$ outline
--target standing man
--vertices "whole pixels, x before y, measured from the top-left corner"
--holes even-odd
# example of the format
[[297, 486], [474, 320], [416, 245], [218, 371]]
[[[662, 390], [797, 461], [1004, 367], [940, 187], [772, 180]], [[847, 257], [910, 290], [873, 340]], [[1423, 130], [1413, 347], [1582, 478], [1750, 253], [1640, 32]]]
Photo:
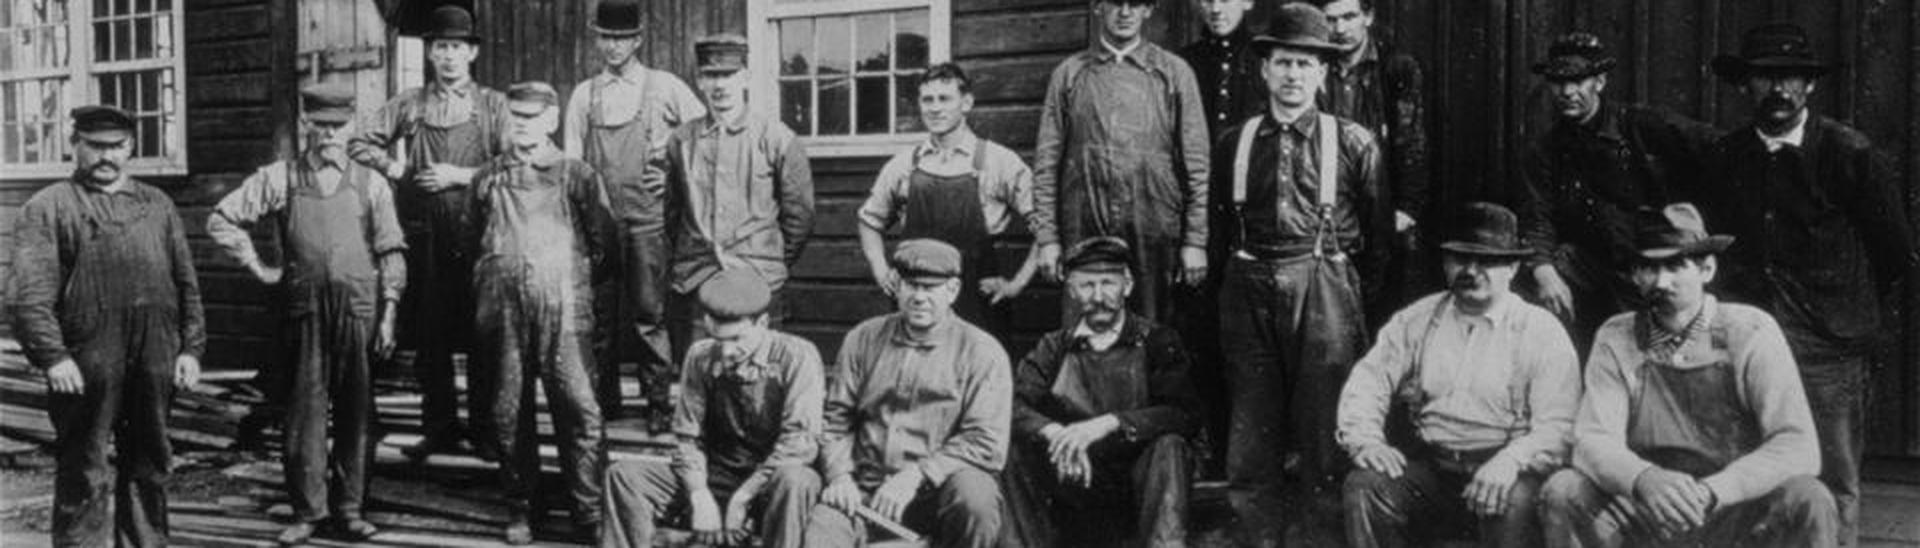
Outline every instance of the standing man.
[[1721, 302], [1704, 289], [1719, 273], [1717, 255], [1734, 242], [1733, 236], [1708, 234], [1699, 211], [1684, 202], [1640, 214], [1631, 276], [1648, 301], [1648, 308], [1615, 316], [1601, 328], [1585, 371], [1586, 393], [1575, 421], [1574, 467], [1554, 474], [1541, 494], [1546, 547], [1623, 546], [1834, 547], [1838, 532], [1834, 496], [1813, 477], [1822, 467], [1815, 424], [1787, 338], [1769, 314], [1751, 306]]
[[1794, 24], [1769, 24], [1744, 34], [1739, 56], [1721, 55], [1712, 62], [1716, 75], [1740, 88], [1755, 106], [1752, 127], [1735, 130], [1716, 142], [1710, 173], [1717, 175], [1700, 198], [1705, 213], [1728, 222], [1729, 232], [1750, 243], [1728, 257], [1728, 295], [1771, 311], [1784, 330], [1808, 393], [1822, 447], [1821, 478], [1833, 492], [1839, 509], [1841, 546], [1852, 546], [1857, 535], [1860, 457], [1865, 445], [1863, 413], [1869, 361], [1899, 327], [1883, 319], [1883, 304], [1913, 290], [1920, 281], [1920, 264], [1895, 177], [1864, 134], [1831, 118], [1811, 114], [1806, 101], [1829, 66], [1815, 58], [1804, 30]]
[[1253, 32], [1245, 24], [1245, 15], [1253, 8], [1254, 0], [1194, 0], [1206, 35], [1180, 50], [1180, 57], [1188, 63], [1195, 74], [1209, 131], [1210, 143], [1218, 140], [1222, 133], [1233, 128], [1236, 123], [1261, 112], [1265, 107], [1265, 89], [1258, 71], [1258, 61], [1252, 53]]
[[[1308, 5], [1290, 4], [1282, 6], [1266, 33], [1254, 39], [1269, 92], [1269, 110], [1229, 133], [1213, 162], [1230, 168], [1217, 172], [1229, 228], [1223, 237], [1230, 252], [1218, 305], [1221, 344], [1227, 363], [1232, 412], [1227, 464], [1230, 500], [1240, 521], [1244, 543], [1265, 546], [1279, 541], [1282, 503], [1322, 500], [1311, 492], [1332, 489], [1342, 459], [1334, 442], [1334, 413], [1347, 371], [1363, 350], [1366, 337], [1362, 299], [1373, 287], [1362, 288], [1359, 272], [1384, 266], [1393, 213], [1379, 177], [1381, 156], [1373, 135], [1358, 124], [1318, 111], [1313, 100], [1330, 62], [1341, 50], [1327, 39], [1330, 31], [1324, 14]], [[1330, 507], [1318, 518], [1335, 519]]]
[[748, 522], [756, 523], [761, 547], [798, 548], [804, 535], [805, 521], [818, 499], [821, 479], [812, 466], [817, 456], [824, 394], [823, 366], [817, 349], [804, 339], [767, 328], [766, 310], [771, 300], [771, 288], [749, 269], [723, 270], [703, 284], [698, 293], [711, 337], [695, 343], [684, 366], [674, 428], [679, 443], [672, 464], [655, 461], [626, 461], [614, 465], [608, 475], [607, 518], [599, 546], [611, 548], [653, 546], [654, 522], [684, 496], [696, 539], [710, 545], [742, 545], [749, 535]]
[[479, 300], [474, 325], [482, 344], [474, 359], [481, 371], [496, 375], [485, 385], [495, 389], [491, 411], [501, 455], [501, 483], [511, 506], [504, 537], [512, 545], [531, 543], [530, 517], [536, 516], [540, 500], [535, 385], [544, 388], [576, 536], [590, 538], [601, 530], [600, 499], [603, 477], [602, 416], [595, 397], [590, 343], [594, 327], [592, 282], [599, 259], [607, 253], [612, 237], [601, 232], [607, 225], [607, 198], [597, 174], [584, 161], [568, 156], [550, 141], [559, 119], [558, 93], [542, 81], [512, 85], [507, 95], [512, 149], [487, 164], [475, 179], [471, 205], [476, 229], [474, 292]]
[[960, 290], [961, 254], [955, 247], [936, 240], [919, 239], [900, 242], [891, 258], [901, 281], [894, 295], [900, 311], [864, 321], [847, 334], [828, 380], [822, 462], [827, 485], [809, 518], [805, 545], [823, 547], [857, 546], [866, 535], [867, 521], [854, 515], [859, 507], [932, 535], [931, 546], [941, 548], [996, 546], [1002, 521], [1002, 497], [995, 479], [1006, 460], [1013, 388], [1011, 368], [1004, 350], [990, 334], [954, 317], [951, 307]]
[[696, 325], [694, 291], [723, 269], [751, 268], [772, 286], [773, 300], [768, 309], [769, 325], [777, 328], [785, 321], [786, 307], [781, 291], [812, 230], [814, 210], [813, 183], [809, 159], [793, 131], [771, 116], [749, 112], [745, 96], [749, 80], [747, 40], [735, 34], [704, 37], [694, 44], [700, 72], [698, 83], [708, 102], [709, 116], [687, 123], [674, 132], [664, 160], [673, 216], [669, 237], [673, 251], [669, 310], [676, 364], [692, 342], [704, 337], [703, 328]]
[[55, 546], [165, 546], [169, 534], [165, 485], [172, 466], [167, 421], [172, 393], [197, 383], [205, 341], [205, 324], [193, 260], [181, 221], [169, 196], [159, 189], [131, 178], [124, 169], [133, 149], [134, 120], [125, 111], [109, 106], [85, 106], [70, 111], [75, 172], [69, 179], [39, 190], [22, 206], [16, 227], [10, 293], [13, 328], [30, 363], [45, 372], [48, 385], [48, 413], [56, 433], [56, 467], [52, 538]]
[[918, 85], [921, 120], [931, 136], [928, 141], [896, 155], [883, 168], [860, 212], [859, 236], [863, 252], [878, 285], [890, 295], [898, 286], [898, 274], [888, 265], [882, 231], [897, 227], [902, 239], [936, 238], [964, 251], [962, 291], [954, 307], [960, 318], [997, 336], [1005, 336], [1005, 308], [998, 305], [1019, 295], [1035, 273], [1037, 248], [1031, 248], [1027, 259], [1009, 279], [997, 266], [994, 238], [1004, 233], [1017, 213], [1033, 224], [1032, 172], [1013, 150], [975, 135], [966, 121], [973, 104], [970, 79], [957, 64], [943, 63], [929, 68]]
[[1627, 272], [1634, 253], [1632, 238], [1633, 216], [1638, 209], [1666, 203], [1683, 185], [1697, 182], [1703, 157], [1715, 136], [1712, 127], [1653, 107], [1604, 101], [1601, 95], [1615, 62], [1595, 35], [1577, 31], [1557, 38], [1549, 49], [1547, 59], [1532, 65], [1532, 71], [1545, 79], [1557, 115], [1553, 128], [1528, 147], [1523, 171], [1530, 197], [1519, 210], [1528, 239], [1539, 251], [1528, 270], [1543, 304], [1567, 321], [1578, 347], [1584, 349], [1601, 323], [1619, 312], [1641, 309], [1644, 305]]
[[[1581, 397], [1578, 358], [1565, 330], [1551, 313], [1514, 295], [1509, 287], [1522, 259], [1533, 252], [1521, 243], [1515, 215], [1504, 207], [1479, 201], [1468, 204], [1451, 228], [1456, 233], [1440, 246], [1449, 290], [1424, 297], [1393, 315], [1366, 356], [1357, 363], [1340, 396], [1338, 439], [1355, 463], [1343, 486], [1349, 547], [1404, 546], [1447, 525], [1476, 523], [1483, 547], [1525, 548], [1541, 543], [1535, 503], [1542, 481], [1567, 458], [1574, 413]], [[1409, 427], [1413, 435], [1393, 440], [1387, 432]], [[1398, 404], [1405, 414], [1389, 413]]]
[[475, 229], [468, 214], [468, 187], [477, 168], [508, 149], [507, 115], [504, 94], [473, 82], [470, 70], [480, 46], [471, 13], [457, 6], [443, 6], [431, 11], [426, 39], [432, 74], [427, 86], [405, 90], [372, 115], [347, 144], [351, 158], [385, 175], [396, 191], [397, 207], [407, 240], [408, 290], [402, 299], [400, 329], [407, 346], [415, 349], [414, 369], [423, 394], [422, 441], [405, 452], [414, 461], [455, 449], [464, 436], [473, 441], [474, 450], [485, 459], [496, 455], [486, 423], [491, 407], [486, 401], [488, 373], [468, 362], [468, 421], [477, 423], [469, 433], [459, 418], [453, 353], [471, 354], [474, 301], [472, 290], [472, 260], [466, 242]]
[[1176, 283], [1201, 284], [1207, 268], [1208, 129], [1197, 82], [1186, 61], [1145, 40], [1142, 31], [1154, 8], [1154, 0], [1092, 0], [1092, 10], [1099, 21], [1098, 44], [1063, 61], [1051, 74], [1040, 122], [1035, 159], [1035, 243], [1042, 273], [1058, 280], [1061, 244], [1095, 236], [1117, 236], [1130, 243], [1142, 281], [1133, 301], [1143, 316], [1166, 322], [1174, 317], [1172, 290]]
[[586, 160], [601, 176], [607, 188], [617, 229], [606, 262], [612, 281], [596, 293], [599, 324], [595, 345], [600, 373], [598, 393], [602, 410], [610, 417], [619, 415], [621, 364], [639, 363], [641, 383], [652, 424], [663, 424], [671, 417], [668, 393], [674, 376], [665, 319], [667, 291], [666, 180], [661, 161], [675, 127], [706, 115], [706, 109], [691, 89], [674, 74], [644, 66], [637, 57], [642, 29], [642, 7], [637, 0], [601, 0], [591, 27], [605, 69], [575, 87], [566, 105], [563, 129], [567, 154]]
[[[208, 222], [208, 232], [227, 254], [267, 286], [286, 282], [293, 358], [284, 445], [284, 471], [296, 521], [278, 539], [283, 546], [307, 543], [317, 522], [331, 517], [349, 539], [366, 540], [378, 531], [362, 514], [375, 415], [371, 374], [371, 362], [393, 350], [398, 303], [406, 282], [405, 243], [394, 206], [392, 190], [370, 170], [350, 162], [346, 154], [346, 127], [354, 116], [354, 88], [340, 84], [321, 84], [302, 89], [304, 150], [297, 159], [275, 162], [260, 169], [219, 202]], [[281, 222], [282, 247], [288, 251], [285, 269], [264, 264], [256, 253], [248, 228], [269, 216]]]
[[1200, 401], [1188, 373], [1190, 360], [1177, 332], [1127, 312], [1126, 300], [1133, 286], [1132, 252], [1119, 238], [1099, 237], [1077, 243], [1065, 259], [1067, 291], [1083, 312], [1077, 325], [1051, 332], [1018, 364], [1015, 376], [1014, 433], [1003, 483], [1007, 492], [1007, 537], [1017, 547], [1116, 545], [1163, 547], [1185, 546], [1187, 505], [1190, 491], [1189, 442]]

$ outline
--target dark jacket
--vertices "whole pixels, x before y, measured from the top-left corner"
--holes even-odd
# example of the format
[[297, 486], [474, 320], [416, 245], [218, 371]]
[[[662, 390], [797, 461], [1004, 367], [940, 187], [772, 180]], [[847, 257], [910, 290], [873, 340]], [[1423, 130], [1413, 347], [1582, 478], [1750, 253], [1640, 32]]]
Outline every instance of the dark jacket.
[[[1052, 423], [1069, 424], [1111, 412], [1120, 422], [1122, 431], [1128, 440], [1147, 441], [1165, 434], [1189, 434], [1199, 413], [1200, 401], [1189, 376], [1190, 359], [1177, 333], [1138, 315], [1128, 314], [1116, 343], [1105, 352], [1094, 351], [1085, 340], [1074, 335], [1077, 324], [1047, 333], [1016, 366], [1013, 430], [1018, 437], [1037, 437], [1040, 430]], [[1103, 355], [1114, 356], [1127, 347], [1143, 347], [1145, 359], [1144, 377], [1133, 380], [1145, 384], [1146, 397], [1144, 406], [1131, 409], [1084, 409], [1054, 393], [1053, 388], [1069, 356], [1077, 354], [1096, 360]], [[1116, 363], [1102, 363], [1101, 366], [1124, 366]]]
[[1225, 37], [1209, 35], [1182, 48], [1179, 54], [1192, 68], [1201, 92], [1202, 105], [1206, 114], [1210, 137], [1215, 140], [1241, 122], [1266, 110], [1268, 95], [1264, 80], [1259, 71], [1260, 60], [1251, 49], [1251, 33], [1244, 25]]
[[1377, 39], [1371, 39], [1359, 62], [1351, 68], [1341, 68], [1337, 62], [1328, 66], [1326, 82], [1319, 95], [1318, 104], [1328, 112], [1356, 122], [1375, 134], [1382, 144], [1385, 154], [1385, 177], [1394, 208], [1418, 219], [1424, 218], [1430, 198], [1430, 180], [1426, 131], [1427, 111], [1423, 95], [1423, 75], [1419, 64], [1411, 55], [1393, 52], [1389, 45]]

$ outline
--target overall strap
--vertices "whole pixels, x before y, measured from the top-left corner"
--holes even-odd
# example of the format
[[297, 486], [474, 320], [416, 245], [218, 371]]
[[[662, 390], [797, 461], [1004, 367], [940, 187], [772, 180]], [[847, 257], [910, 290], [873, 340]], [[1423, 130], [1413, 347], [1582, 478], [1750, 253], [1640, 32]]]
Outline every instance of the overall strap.
[[[1330, 114], [1319, 113], [1317, 126], [1318, 148], [1318, 189], [1317, 212], [1319, 220], [1312, 253], [1317, 257], [1327, 256], [1325, 248], [1334, 231], [1334, 211], [1337, 200], [1338, 148], [1338, 120]], [[1331, 255], [1334, 260], [1341, 260], [1345, 255], [1336, 248]]]
[[[1237, 245], [1244, 246], [1247, 234], [1243, 210], [1247, 197], [1247, 172], [1253, 145], [1260, 123], [1265, 115], [1255, 115], [1242, 124], [1234, 156], [1230, 208], [1231, 206], [1236, 232], [1234, 241]], [[1236, 251], [1235, 257], [1252, 258], [1243, 251]]]

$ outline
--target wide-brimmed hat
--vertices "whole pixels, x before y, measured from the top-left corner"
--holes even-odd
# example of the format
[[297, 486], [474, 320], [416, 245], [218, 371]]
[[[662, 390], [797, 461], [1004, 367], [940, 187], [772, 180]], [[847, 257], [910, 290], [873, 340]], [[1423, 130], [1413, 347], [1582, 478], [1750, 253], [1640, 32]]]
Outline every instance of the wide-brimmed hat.
[[1468, 255], [1509, 258], [1518, 258], [1535, 254], [1533, 250], [1522, 245], [1518, 232], [1517, 216], [1506, 207], [1486, 202], [1471, 202], [1463, 206], [1456, 216], [1448, 238], [1439, 246], [1444, 250]]
[[1710, 63], [1715, 74], [1725, 80], [1738, 81], [1755, 72], [1779, 72], [1803, 74], [1817, 77], [1830, 71], [1833, 66], [1816, 58], [1805, 30], [1798, 25], [1790, 23], [1772, 23], [1751, 29], [1743, 35], [1739, 55], [1718, 55]]
[[1604, 45], [1597, 36], [1584, 32], [1575, 32], [1560, 36], [1549, 46], [1547, 59], [1531, 65], [1531, 72], [1553, 80], [1579, 80], [1607, 72], [1616, 65], [1616, 60], [1608, 54]]
[[642, 12], [639, 0], [600, 0], [590, 27], [601, 36], [614, 37], [627, 37], [639, 35], [642, 30], [641, 16]]
[[1674, 257], [1716, 253], [1723, 251], [1735, 241], [1732, 235], [1709, 234], [1699, 211], [1690, 203], [1673, 203], [1660, 209], [1644, 208], [1639, 211], [1635, 234], [1635, 246], [1638, 253], [1644, 259], [1660, 260]]
[[421, 37], [428, 42], [438, 39], [457, 39], [475, 43], [481, 42], [481, 37], [476, 31], [474, 17], [467, 9], [454, 5], [446, 5], [435, 9], [430, 13], [426, 31]]
[[1259, 55], [1264, 55], [1276, 46], [1304, 50], [1327, 56], [1346, 52], [1349, 47], [1331, 42], [1332, 27], [1323, 11], [1303, 3], [1290, 3], [1280, 7], [1271, 20], [1266, 30], [1252, 39], [1253, 48]]

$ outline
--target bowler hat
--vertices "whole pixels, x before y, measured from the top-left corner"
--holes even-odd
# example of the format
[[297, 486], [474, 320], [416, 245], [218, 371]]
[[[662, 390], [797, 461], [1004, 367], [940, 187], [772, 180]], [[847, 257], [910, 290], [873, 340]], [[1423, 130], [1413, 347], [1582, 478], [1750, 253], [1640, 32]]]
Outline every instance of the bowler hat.
[[638, 0], [601, 0], [598, 4], [594, 17], [590, 25], [593, 30], [602, 36], [613, 37], [628, 37], [640, 34], [642, 30], [641, 14], [642, 10]]
[[1639, 212], [1635, 235], [1636, 248], [1641, 258], [1657, 260], [1681, 256], [1717, 253], [1731, 245], [1736, 238], [1729, 235], [1709, 234], [1706, 230], [1703, 218], [1693, 204], [1682, 202], [1668, 205], [1658, 210], [1644, 208]]
[[1548, 59], [1532, 64], [1531, 71], [1552, 80], [1578, 80], [1607, 72], [1616, 65], [1616, 60], [1606, 52], [1604, 45], [1597, 36], [1584, 32], [1574, 32], [1559, 37], [1548, 47]]
[[1348, 48], [1330, 41], [1332, 29], [1324, 11], [1302, 3], [1290, 3], [1282, 6], [1271, 20], [1266, 31], [1252, 39], [1252, 43], [1257, 52], [1263, 55], [1275, 47], [1283, 47], [1304, 50], [1326, 56], [1345, 52]]
[[429, 16], [427, 29], [422, 38], [430, 42], [439, 39], [458, 39], [477, 44], [481, 39], [475, 28], [474, 16], [466, 9], [455, 5], [445, 5], [433, 10]]
[[1535, 251], [1522, 245], [1519, 238], [1517, 216], [1506, 207], [1486, 202], [1472, 202], [1465, 205], [1456, 217], [1448, 239], [1440, 245], [1445, 251], [1478, 256], [1517, 258], [1532, 255]]
[[1739, 55], [1718, 55], [1710, 62], [1716, 76], [1729, 81], [1739, 81], [1756, 72], [1804, 74], [1810, 76], [1820, 76], [1831, 70], [1831, 65], [1816, 59], [1806, 32], [1800, 25], [1789, 23], [1771, 23], [1751, 29], [1743, 35]]

